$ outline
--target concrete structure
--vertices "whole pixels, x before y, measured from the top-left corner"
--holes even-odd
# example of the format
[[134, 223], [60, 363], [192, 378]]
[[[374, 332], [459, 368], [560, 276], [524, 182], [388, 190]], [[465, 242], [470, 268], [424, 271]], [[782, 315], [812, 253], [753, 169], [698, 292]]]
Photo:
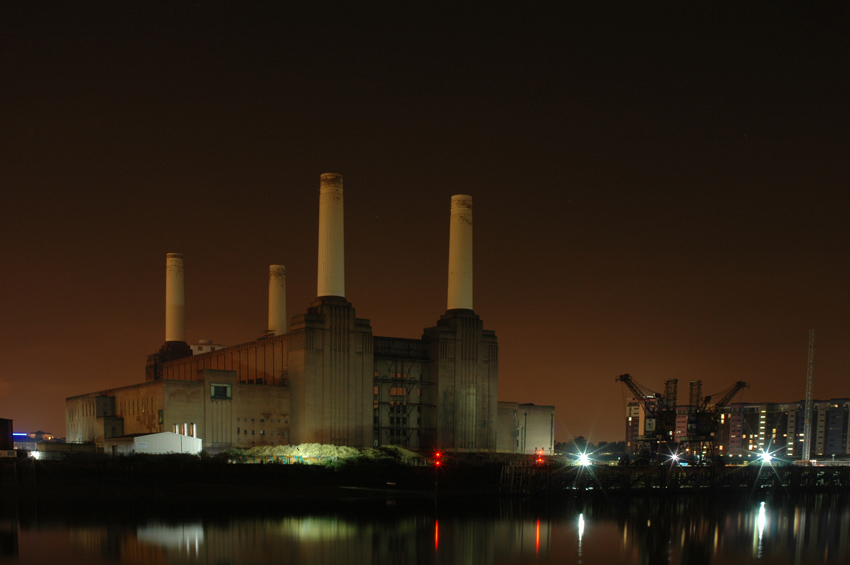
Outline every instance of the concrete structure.
[[[235, 445], [242, 446], [289, 444], [289, 387], [237, 381], [237, 370], [200, 369], [191, 379], [164, 379], [68, 398], [66, 402], [66, 434], [68, 442], [92, 442], [104, 446], [104, 440], [125, 436], [169, 431], [194, 426], [198, 437], [204, 439], [206, 450], [219, 451]], [[193, 360], [205, 355], [187, 358]]]
[[513, 402], [498, 402], [498, 452], [533, 454], [542, 452], [546, 455], [553, 455], [555, 442], [554, 433], [554, 406], [539, 406], [532, 404], [521, 404]]
[[[184, 333], [183, 257], [168, 253], [166, 276], [166, 342], [147, 360], [145, 383], [72, 397], [65, 402], [68, 442], [95, 441], [100, 443], [119, 436], [162, 432], [193, 423], [207, 450], [218, 451], [231, 447], [287, 444], [318, 443], [364, 447], [391, 443], [413, 448], [473, 451], [497, 450], [498, 340], [472, 309], [472, 199], [467, 195], [451, 197], [447, 312], [418, 339], [373, 336], [370, 320], [357, 317], [354, 307], [345, 298], [342, 175], [328, 173], [320, 176], [319, 244], [316, 301], [286, 324], [285, 269], [280, 265], [269, 266], [269, 329], [261, 338], [237, 345], [203, 351], [187, 346]], [[532, 440], [525, 439], [531, 426], [512, 429], [507, 450], [541, 447], [551, 452], [552, 407], [527, 408], [521, 417], [535, 423], [540, 409], [543, 432]]]
[[345, 294], [344, 235], [343, 196], [343, 181], [341, 175], [330, 173], [321, 174], [320, 185], [319, 244], [318, 257], [318, 270], [317, 293], [318, 298], [330, 296], [344, 298]]
[[268, 332], [272, 335], [282, 335], [286, 333], [288, 323], [286, 313], [286, 282], [285, 267], [282, 265], [271, 265], [269, 277]]
[[175, 253], [168, 253], [166, 263], [166, 316], [165, 338], [166, 342], [185, 342], [185, 318], [184, 279], [183, 258], [181, 254]]
[[472, 198], [467, 195], [456, 195], [452, 197], [451, 206], [449, 265], [447, 301], [447, 311], [459, 309], [472, 310], [473, 288], [473, 265]]
[[208, 352], [214, 351], [220, 349], [226, 348], [227, 346], [223, 344], [216, 344], [211, 340], [205, 339], [201, 339], [197, 343], [190, 346], [191, 350], [194, 355], [202, 354]]
[[201, 439], [183, 434], [168, 432], [117, 437], [104, 440], [104, 452], [116, 455], [141, 454], [162, 454], [177, 453], [197, 455], [203, 450], [203, 443]]

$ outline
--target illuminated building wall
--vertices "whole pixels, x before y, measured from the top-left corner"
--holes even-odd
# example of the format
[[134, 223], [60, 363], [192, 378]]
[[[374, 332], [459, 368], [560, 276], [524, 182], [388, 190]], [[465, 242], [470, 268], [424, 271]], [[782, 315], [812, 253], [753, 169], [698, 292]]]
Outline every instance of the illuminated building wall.
[[315, 443], [354, 446], [369, 446], [373, 444], [372, 431], [373, 409], [373, 374], [372, 331], [368, 320], [356, 318], [354, 308], [346, 300], [336, 297], [326, 297], [319, 300], [311, 306], [307, 314], [293, 319], [288, 336], [290, 348], [289, 361], [289, 375], [292, 403], [292, 444]]
[[[812, 442], [811, 457], [819, 457], [850, 454], [850, 434], [848, 430], [850, 423], [850, 399], [844, 398], [822, 401], [814, 401], [812, 413]], [[789, 457], [800, 457], [803, 451], [804, 409], [804, 401], [799, 402], [788, 405], [788, 410], [785, 455]]]
[[205, 449], [285, 444], [289, 443], [289, 388], [280, 386], [239, 383], [235, 372], [206, 369], [199, 372], [194, 380], [157, 381], [91, 393], [66, 399], [66, 439], [69, 443], [88, 442], [102, 445], [103, 440], [124, 435], [174, 431], [174, 426], [195, 425], [198, 437], [204, 440]]
[[626, 411], [626, 433], [625, 437], [626, 445], [626, 451], [633, 454], [637, 453], [638, 447], [638, 441], [637, 437], [642, 434], [642, 429], [641, 424], [643, 411], [637, 401], [633, 399], [627, 402]]
[[498, 421], [497, 426], [498, 432], [497, 451], [509, 453], [535, 454], [541, 451], [547, 455], [554, 455], [554, 419], [555, 407], [530, 404], [521, 404], [514, 402], [498, 402]]
[[487, 451], [496, 449], [498, 386], [498, 346], [495, 333], [484, 329], [482, 321], [472, 310], [457, 309], [448, 311], [439, 321], [437, 326], [425, 330], [424, 339], [429, 345], [431, 373], [435, 386], [425, 389], [427, 403], [437, 405], [436, 446], [458, 450]]

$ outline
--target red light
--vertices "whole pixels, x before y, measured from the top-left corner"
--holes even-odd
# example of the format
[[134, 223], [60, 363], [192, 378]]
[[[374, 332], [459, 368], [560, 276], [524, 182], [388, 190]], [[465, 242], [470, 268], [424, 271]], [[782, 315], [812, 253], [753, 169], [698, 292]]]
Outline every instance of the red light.
[[539, 554], [540, 542], [540, 521], [538, 517], [536, 524], [536, 553]]

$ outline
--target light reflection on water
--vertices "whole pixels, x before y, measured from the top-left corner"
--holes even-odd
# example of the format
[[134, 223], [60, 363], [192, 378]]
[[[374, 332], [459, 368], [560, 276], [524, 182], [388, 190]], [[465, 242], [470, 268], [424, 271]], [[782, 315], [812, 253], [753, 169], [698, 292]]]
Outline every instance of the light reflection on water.
[[817, 495], [793, 502], [784, 498], [743, 501], [732, 498], [639, 498], [628, 500], [575, 500], [550, 504], [526, 501], [447, 501], [341, 502], [338, 510], [309, 513], [302, 502], [299, 515], [232, 516], [208, 515], [174, 521], [165, 516], [154, 518], [80, 521], [66, 516], [52, 515], [41, 507], [35, 517], [27, 507], [6, 508], [0, 519], [0, 562], [31, 563], [214, 564], [271, 563], [364, 564], [378, 563], [475, 564], [564, 563], [756, 563], [773, 564], [850, 563], [850, 500], [845, 496]]

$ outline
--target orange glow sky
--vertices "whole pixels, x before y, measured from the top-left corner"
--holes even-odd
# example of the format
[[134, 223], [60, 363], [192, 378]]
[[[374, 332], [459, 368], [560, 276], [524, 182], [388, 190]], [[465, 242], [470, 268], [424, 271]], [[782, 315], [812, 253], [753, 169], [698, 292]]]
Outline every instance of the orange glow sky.
[[345, 175], [347, 297], [378, 335], [416, 338], [445, 311], [450, 196], [471, 193], [475, 204], [475, 309], [500, 342], [500, 399], [556, 405], [558, 441], [580, 434], [594, 441], [624, 439], [625, 389], [613, 379], [623, 372], [656, 389], [668, 378], [702, 379], [708, 395], [743, 379], [753, 384], [737, 400], [788, 402], [804, 397], [808, 330], [817, 329], [815, 397], [850, 397], [849, 205], [850, 95], [846, 59], [850, 43], [840, 24], [848, 9], [777, 7], [663, 11], [648, 3], [582, 7], [486, 12], [449, 7], [364, 9], [349, 3], [287, 3], [273, 8], [250, 3], [135, 2], [21, 3], [0, 12], [0, 182], [2, 186], [0, 417], [14, 418], [16, 430], [64, 433], [64, 397], [143, 382], [145, 360], [164, 340], [164, 264], [167, 251], [185, 254], [187, 339], [233, 344], [257, 338], [265, 331], [268, 264], [286, 264], [289, 316], [303, 312], [315, 296], [319, 174], [332, 171]]

